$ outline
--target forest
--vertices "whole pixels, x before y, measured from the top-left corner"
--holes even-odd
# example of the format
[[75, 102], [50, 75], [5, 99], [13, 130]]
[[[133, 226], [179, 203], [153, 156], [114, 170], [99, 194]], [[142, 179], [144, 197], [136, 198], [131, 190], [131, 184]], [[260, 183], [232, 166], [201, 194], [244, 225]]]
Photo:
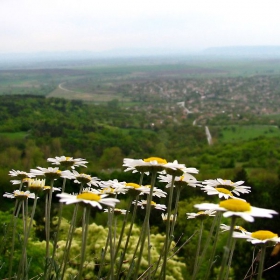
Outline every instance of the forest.
[[[23, 70], [1, 70], [0, 77], [0, 206], [2, 221], [1, 233], [4, 233], [8, 214], [12, 213], [13, 202], [2, 196], [6, 192], [13, 192], [15, 186], [10, 183], [9, 170], [21, 170], [28, 171], [33, 168], [50, 166], [46, 159], [58, 156], [67, 156], [77, 158], [84, 158], [88, 161], [87, 168], [80, 169], [103, 180], [115, 180], [138, 183], [139, 178], [128, 172], [124, 172], [123, 163], [124, 158], [142, 159], [156, 156], [197, 168], [200, 172], [195, 176], [198, 181], [221, 178], [236, 181], [244, 181], [252, 190], [247, 201], [256, 206], [280, 211], [279, 203], [280, 199], [280, 133], [279, 129], [280, 115], [280, 77], [278, 65], [270, 64], [253, 71], [251, 65], [237, 72], [238, 66], [229, 63], [226, 69], [222, 63], [213, 63], [194, 65], [168, 65], [164, 67], [146, 66], [99, 68], [49, 71]], [[207, 196], [195, 189], [187, 189], [182, 193], [178, 212], [179, 220], [174, 234], [180, 245], [197, 229], [199, 223], [186, 220], [186, 212], [194, 212], [193, 204], [208, 200]], [[239, 242], [236, 246], [233, 264], [232, 264], [234, 279], [243, 279], [252, 262], [248, 244]], [[240, 225], [251, 231], [263, 228], [279, 234], [280, 217], [276, 216], [271, 220], [257, 220], [252, 224], [243, 222]], [[188, 256], [195, 254], [195, 245], [184, 246], [178, 254], [180, 261], [186, 264], [186, 275], [193, 273], [188, 270], [193, 260]], [[42, 230], [43, 212], [39, 211], [34, 218], [36, 222], [33, 239], [42, 241], [45, 237]], [[164, 233], [159, 217], [153, 213], [152, 233]], [[277, 279], [278, 266], [264, 273], [264, 279]], [[92, 217], [97, 225], [107, 226], [101, 214], [92, 213]], [[279, 261], [279, 254], [267, 259], [267, 266], [275, 264]], [[206, 125], [210, 130], [212, 139], [211, 144], [207, 141], [205, 130]], [[55, 198], [52, 213], [54, 217], [60, 203]], [[143, 218], [140, 214], [135, 223], [140, 225]], [[222, 242], [218, 246], [218, 252], [222, 252]], [[5, 258], [1, 257], [1, 264], [5, 264]], [[70, 184], [70, 190], [74, 191], [74, 185]], [[144, 184], [150, 184], [147, 177]], [[66, 210], [65, 217], [70, 214]]]

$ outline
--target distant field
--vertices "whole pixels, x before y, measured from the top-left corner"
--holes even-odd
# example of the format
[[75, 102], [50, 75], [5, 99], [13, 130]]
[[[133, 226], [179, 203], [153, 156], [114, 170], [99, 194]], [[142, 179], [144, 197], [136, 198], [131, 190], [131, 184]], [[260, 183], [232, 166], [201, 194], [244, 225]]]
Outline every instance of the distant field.
[[110, 101], [114, 99], [118, 99], [121, 102], [130, 102], [130, 100], [129, 99], [125, 99], [122, 97], [109, 91], [100, 91], [97, 93], [92, 92], [90, 93], [68, 90], [62, 89], [58, 87], [54, 91], [47, 95], [47, 97], [52, 97], [61, 98], [80, 100], [87, 102], [101, 103]]
[[[220, 77], [263, 75], [279, 75], [280, 71], [280, 64], [278, 60], [272, 60], [264, 59], [260, 60], [242, 59], [244, 60], [205, 58], [185, 58], [183, 57], [172, 60], [160, 59], [155, 60], [151, 59], [128, 61], [107, 61], [103, 64], [100, 62], [90, 62], [65, 63], [48, 68], [34, 69], [28, 69], [0, 70], [0, 95], [23, 94], [39, 95], [71, 99], [77, 99], [96, 103], [107, 102], [114, 99], [118, 99], [122, 104], [136, 101], [128, 97], [122, 89], [119, 90], [123, 84], [130, 85], [137, 83], [144, 83], [155, 82], [171, 79], [198, 79]], [[65, 89], [59, 87], [60, 84], [64, 85]]]
[[275, 126], [263, 125], [250, 125], [246, 126], [226, 126], [221, 128], [220, 131], [218, 139], [219, 142], [231, 142], [247, 140], [253, 139], [261, 136], [272, 137], [280, 137], [280, 130], [279, 128]]
[[0, 135], [0, 139], [2, 135], [3, 136], [11, 139], [23, 139], [27, 134], [27, 132], [10, 132], [12, 133], [1, 132]]

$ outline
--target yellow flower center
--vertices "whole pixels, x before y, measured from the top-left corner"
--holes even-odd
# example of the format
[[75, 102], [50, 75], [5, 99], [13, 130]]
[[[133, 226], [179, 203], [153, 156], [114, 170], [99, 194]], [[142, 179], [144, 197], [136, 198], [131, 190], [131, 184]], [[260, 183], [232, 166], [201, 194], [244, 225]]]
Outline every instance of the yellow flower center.
[[251, 207], [250, 204], [242, 200], [236, 199], [229, 199], [227, 200], [221, 201], [219, 204], [219, 206], [224, 208], [230, 211], [237, 212], [243, 212], [250, 211]]
[[61, 170], [58, 170], [54, 172], [46, 172], [46, 174], [60, 174], [61, 172]]
[[243, 231], [246, 232], [246, 231], [243, 227], [239, 226], [235, 226], [234, 229], [237, 230]]
[[73, 158], [69, 157], [65, 157], [66, 161], [68, 161]]
[[223, 193], [228, 195], [233, 196], [231, 192], [228, 190], [224, 188], [215, 188], [218, 192]]
[[157, 204], [153, 201], [151, 201], [151, 205], [154, 206]]
[[126, 186], [131, 187], [133, 187], [135, 189], [140, 188], [140, 185], [135, 183], [126, 183]]
[[19, 191], [21, 192], [14, 193], [15, 198], [17, 196], [27, 196], [25, 197], [29, 196], [23, 191]]
[[166, 160], [158, 157], [151, 157], [144, 159], [144, 162], [147, 162], [156, 161], [160, 164], [165, 164], [168, 162]]
[[206, 213], [204, 211], [200, 211], [196, 213], [199, 215], [202, 215]]
[[277, 239], [278, 235], [270, 231], [264, 230], [258, 230], [260, 231], [253, 232], [251, 233], [251, 237], [261, 240], [264, 240], [271, 239], [276, 237]]
[[77, 194], [77, 199], [81, 199], [95, 201], [100, 201], [101, 198], [100, 195], [92, 193], [86, 192], [84, 192], [82, 193], [78, 195]]
[[100, 191], [102, 194], [107, 193], [114, 193], [114, 189], [110, 187], [107, 187]]
[[24, 183], [28, 183], [34, 179], [27, 178], [23, 178], [22, 181]]
[[45, 180], [35, 179], [31, 179], [27, 182], [29, 183], [29, 188], [43, 188], [45, 185]]

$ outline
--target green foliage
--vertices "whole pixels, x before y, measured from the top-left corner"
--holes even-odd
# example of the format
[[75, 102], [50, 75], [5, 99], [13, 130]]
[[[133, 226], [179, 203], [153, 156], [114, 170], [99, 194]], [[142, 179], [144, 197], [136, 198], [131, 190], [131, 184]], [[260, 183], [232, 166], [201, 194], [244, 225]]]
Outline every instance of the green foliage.
[[[21, 258], [21, 250], [23, 238], [22, 234], [23, 230], [23, 226], [21, 218], [14, 218], [13, 220], [13, 215], [11, 213], [5, 212], [0, 211], [0, 218], [1, 222], [0, 227], [1, 242], [0, 251], [0, 262], [2, 265], [0, 269], [0, 278], [3, 279], [7, 277], [11, 251], [11, 239], [13, 227], [15, 224], [16, 228], [16, 235], [15, 250], [12, 261], [13, 263], [13, 274], [16, 274], [19, 262]], [[31, 233], [30, 241], [28, 245], [28, 254], [27, 258], [31, 265], [28, 272], [30, 278], [40, 275], [42, 272], [42, 267], [44, 267], [45, 259], [45, 242], [38, 241], [35, 237], [33, 230]]]
[[[87, 246], [86, 251], [88, 252], [85, 266], [84, 277], [91, 279], [97, 274], [101, 259], [101, 253], [105, 246], [108, 233], [108, 229], [94, 223], [89, 224]], [[67, 269], [65, 278], [76, 275], [78, 271], [79, 258], [81, 243], [81, 238], [82, 228], [78, 227], [75, 231], [74, 237], [71, 248], [70, 259], [70, 265]], [[186, 270], [186, 266], [182, 258], [175, 256], [168, 261], [167, 270], [167, 279], [172, 280], [182, 280], [187, 279], [184, 277], [189, 277]], [[151, 234], [151, 242], [152, 248], [151, 252], [152, 264], [156, 263], [159, 257], [165, 238], [162, 234]], [[134, 226], [130, 239], [128, 250], [126, 256], [126, 260], [131, 260], [139, 237], [140, 229], [136, 226]], [[58, 260], [62, 260], [65, 244], [65, 239], [62, 235], [62, 239], [58, 244], [59, 248], [57, 255]], [[148, 268], [147, 251], [146, 249], [141, 260], [141, 269], [140, 274]], [[126, 262], [123, 266], [124, 271], [122, 275], [126, 275], [130, 263]], [[121, 249], [123, 249], [126, 241], [127, 235], [124, 235], [121, 245]], [[109, 265], [104, 268], [103, 276], [106, 276], [109, 270]], [[110, 261], [108, 253], [105, 260], [108, 264]], [[63, 229], [68, 226], [65, 222], [61, 225]], [[175, 242], [171, 245], [174, 246]], [[116, 269], [118, 260], [117, 258]], [[126, 230], [128, 232], [128, 226]], [[110, 252], [110, 247], [108, 249]]]

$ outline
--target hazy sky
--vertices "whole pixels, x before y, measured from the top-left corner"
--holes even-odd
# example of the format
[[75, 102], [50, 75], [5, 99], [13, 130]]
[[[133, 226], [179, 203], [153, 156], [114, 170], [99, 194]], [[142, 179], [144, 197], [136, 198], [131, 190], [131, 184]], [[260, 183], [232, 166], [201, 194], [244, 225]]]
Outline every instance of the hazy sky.
[[199, 50], [214, 46], [269, 45], [280, 45], [280, 0], [172, 0], [168, 1], [162, 0], [45, 0], [0, 0], [0, 53], [50, 51], [67, 51], [80, 50], [99, 51], [115, 49], [150, 49]]

